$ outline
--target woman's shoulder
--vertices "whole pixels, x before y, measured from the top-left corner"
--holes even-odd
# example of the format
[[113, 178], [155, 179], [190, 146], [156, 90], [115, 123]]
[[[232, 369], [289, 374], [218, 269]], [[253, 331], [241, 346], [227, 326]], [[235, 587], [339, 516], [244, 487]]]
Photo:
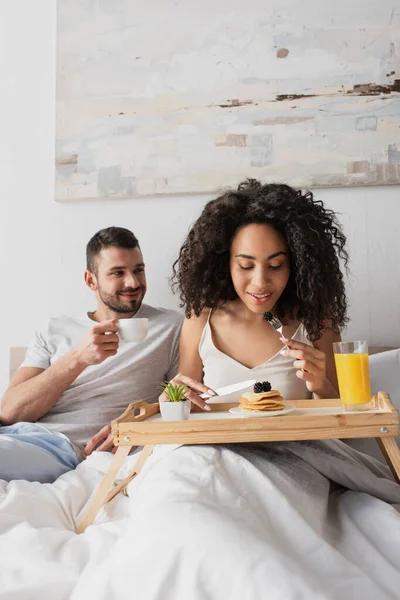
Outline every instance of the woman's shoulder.
[[300, 341], [302, 341], [298, 338], [303, 337], [308, 334], [307, 333], [303, 323], [300, 319], [294, 318], [281, 318], [281, 322], [283, 323], [282, 335], [290, 339], [292, 338]]
[[219, 324], [228, 323], [230, 324], [238, 320], [238, 301], [231, 301], [225, 302], [216, 308], [212, 309], [209, 313], [208, 319], [211, 319], [211, 315], [210, 312], [212, 313], [212, 325], [214, 326]]
[[180, 344], [181, 352], [187, 353], [193, 351], [197, 352], [202, 339], [203, 339], [206, 327], [211, 312], [209, 309], [205, 309], [197, 316], [193, 315], [185, 318], [181, 332]]
[[340, 340], [340, 333], [332, 327], [332, 322], [328, 320], [323, 322], [323, 328], [321, 332], [321, 337], [315, 341], [311, 341], [309, 333], [306, 328], [306, 327], [302, 321], [291, 321], [289, 324], [290, 329], [287, 330], [289, 335], [286, 337], [292, 337], [298, 341], [311, 345], [326, 352], [326, 348], [332, 348], [332, 343]]
[[192, 330], [199, 328], [203, 329], [207, 323], [212, 318], [213, 323], [220, 320], [229, 319], [235, 316], [235, 308], [229, 303], [224, 303], [224, 304], [215, 308], [204, 308], [201, 312], [199, 316], [192, 315], [185, 318], [185, 322], [186, 326]]
[[185, 317], [182, 330], [185, 332], [189, 332], [191, 335], [195, 335], [197, 333], [201, 334], [210, 317], [211, 313], [211, 309], [206, 308], [202, 311], [199, 316], [192, 315], [189, 317]]

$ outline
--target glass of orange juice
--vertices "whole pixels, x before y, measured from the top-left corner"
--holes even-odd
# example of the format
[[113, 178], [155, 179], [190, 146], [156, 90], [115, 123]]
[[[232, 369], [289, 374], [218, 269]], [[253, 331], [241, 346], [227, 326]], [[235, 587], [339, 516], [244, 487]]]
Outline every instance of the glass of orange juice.
[[339, 387], [340, 396], [344, 409], [352, 411], [367, 410], [372, 407], [371, 396], [368, 353], [368, 343], [365, 341], [351, 341], [347, 342], [339, 342], [333, 343], [333, 348]]

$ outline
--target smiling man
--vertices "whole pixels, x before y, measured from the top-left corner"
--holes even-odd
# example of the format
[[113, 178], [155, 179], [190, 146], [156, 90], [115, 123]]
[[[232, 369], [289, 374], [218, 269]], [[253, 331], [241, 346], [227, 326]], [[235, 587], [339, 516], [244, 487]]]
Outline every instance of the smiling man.
[[[183, 318], [177, 313], [143, 304], [146, 288], [145, 264], [138, 241], [132, 232], [124, 228], [110, 227], [97, 232], [87, 245], [87, 267], [84, 280], [96, 296], [97, 309], [77, 317], [64, 316], [52, 319], [42, 328], [37, 331], [23, 363], [12, 380], [1, 402], [0, 417], [0, 479], [27, 479], [32, 481], [51, 482], [64, 472], [74, 468], [82, 458], [95, 450], [109, 450], [113, 447], [109, 423], [123, 412], [129, 403], [141, 399], [152, 402], [158, 399], [160, 384], [176, 375], [178, 360], [179, 334]], [[136, 344], [120, 342], [118, 331], [118, 319], [148, 318], [148, 334], [145, 340]]]

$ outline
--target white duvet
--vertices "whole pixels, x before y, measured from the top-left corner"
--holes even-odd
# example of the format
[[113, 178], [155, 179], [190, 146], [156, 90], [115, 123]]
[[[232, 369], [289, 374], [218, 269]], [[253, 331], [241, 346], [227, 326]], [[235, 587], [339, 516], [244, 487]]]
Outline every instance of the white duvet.
[[[25, 482], [0, 483], [0, 598], [9, 600], [36, 599], [108, 600], [130, 598], [140, 600], [359, 600], [400, 599], [400, 487], [392, 481], [387, 468], [337, 442], [297, 442], [226, 446], [157, 447], [142, 472], [129, 486], [129, 497], [120, 495], [103, 510], [96, 523], [82, 535], [75, 534], [75, 527], [112, 456], [106, 454], [95, 454], [51, 485]], [[128, 469], [137, 456], [127, 458], [124, 470]]]

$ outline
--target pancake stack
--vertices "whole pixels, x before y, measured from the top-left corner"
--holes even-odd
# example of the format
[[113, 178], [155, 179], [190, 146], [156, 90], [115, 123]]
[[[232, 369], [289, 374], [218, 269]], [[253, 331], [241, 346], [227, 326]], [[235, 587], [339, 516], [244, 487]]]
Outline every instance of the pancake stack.
[[242, 395], [239, 400], [239, 408], [247, 413], [252, 411], [257, 412], [276, 411], [283, 410], [284, 406], [283, 399], [278, 390], [269, 390], [271, 391], [257, 393], [247, 392]]

